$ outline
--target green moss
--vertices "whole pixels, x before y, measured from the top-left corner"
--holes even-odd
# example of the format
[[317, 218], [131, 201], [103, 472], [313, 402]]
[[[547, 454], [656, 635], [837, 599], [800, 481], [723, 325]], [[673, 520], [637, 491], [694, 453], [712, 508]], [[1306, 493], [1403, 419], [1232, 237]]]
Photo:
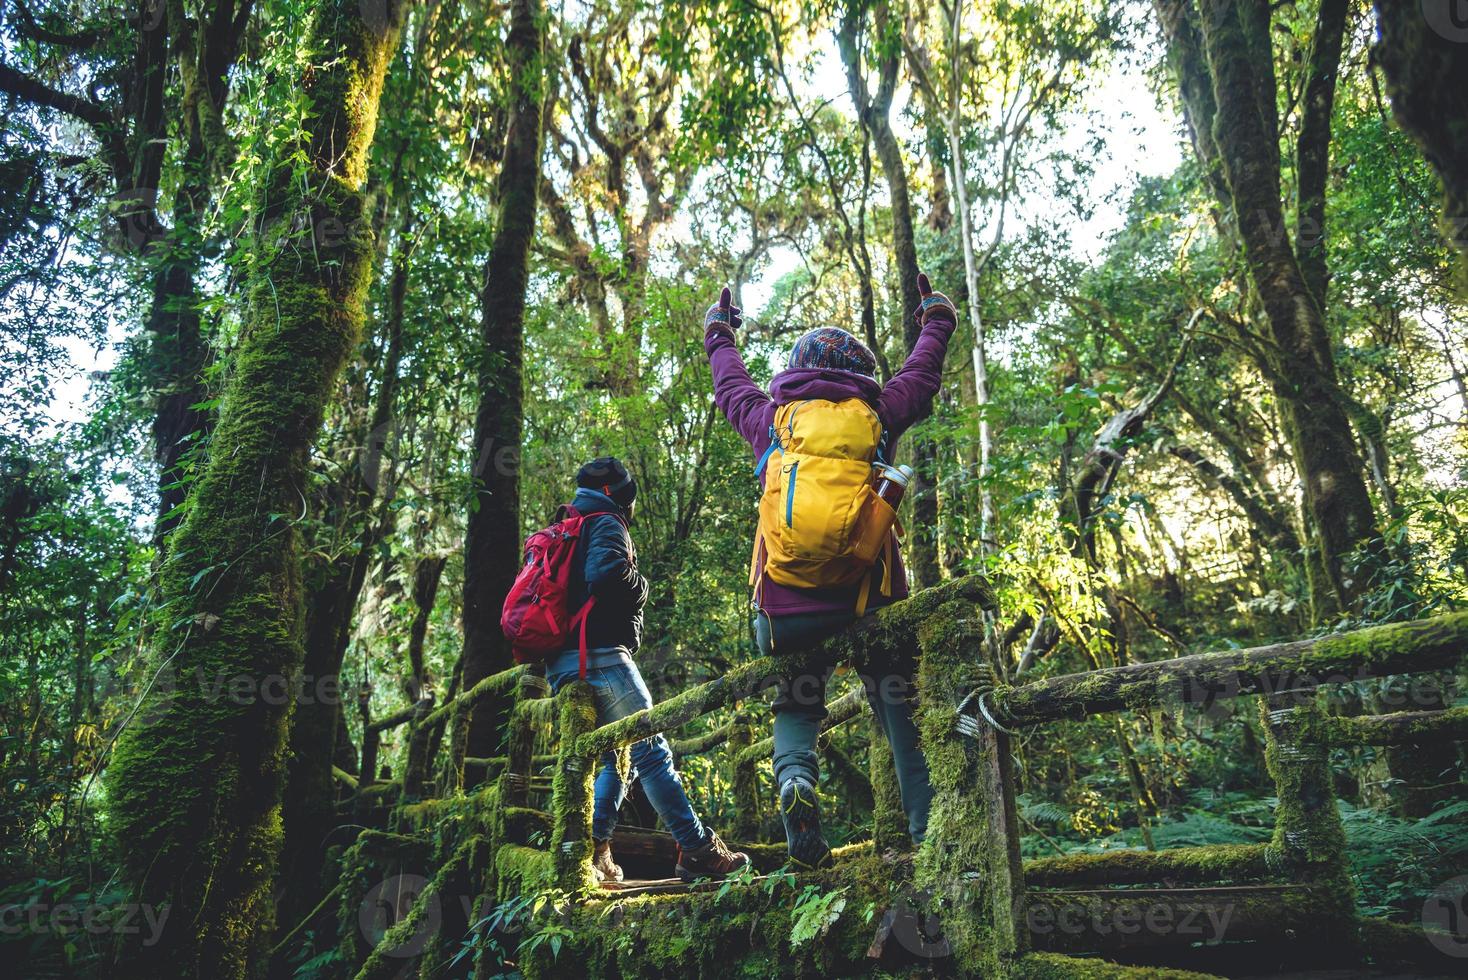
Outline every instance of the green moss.
[[503, 811], [504, 821], [504, 841], [508, 843], [528, 844], [532, 835], [549, 835], [552, 823], [551, 815], [545, 811], [523, 807], [505, 807]]
[[[580, 977], [809, 977], [886, 975], [882, 965], [866, 956], [884, 910], [902, 890], [902, 867], [867, 855], [825, 872], [806, 874], [769, 892], [765, 882], [733, 887], [721, 897], [716, 889], [693, 894], [641, 896], [592, 902], [564, 912], [557, 923], [571, 932], [555, 958], [544, 945], [518, 963], [528, 978]], [[843, 888], [844, 906], [824, 937], [792, 947], [791, 934], [803, 888], [809, 885], [822, 895]]]
[[337, 913], [339, 942], [338, 951], [341, 961], [354, 971], [371, 952], [359, 924], [360, 910], [369, 890], [382, 881], [399, 873], [419, 873], [426, 864], [430, 849], [427, 841], [420, 836], [410, 836], [370, 830], [359, 834], [356, 841], [342, 852], [340, 861], [338, 909]]
[[399, 826], [412, 831], [421, 830], [427, 827], [432, 827], [439, 818], [449, 807], [452, 801], [441, 799], [431, 799], [416, 803], [406, 804], [398, 809], [400, 820]]
[[684, 739], [672, 741], [670, 747], [675, 757], [681, 758], [705, 753], [726, 742], [736, 727], [736, 722], [729, 722], [702, 734]]
[[967, 609], [992, 602], [992, 594], [985, 580], [976, 576], [967, 576], [918, 593], [867, 616], [814, 650], [797, 657], [758, 658], [722, 676], [647, 709], [604, 726], [578, 739], [577, 752], [591, 757], [616, 746], [630, 744], [651, 735], [675, 729], [700, 716], [759, 692], [775, 677], [810, 671], [813, 664], [845, 663], [860, 668], [873, 651], [886, 655], [915, 646], [917, 630], [935, 611], [951, 600]]
[[1268, 859], [1269, 847], [1263, 844], [1228, 844], [1170, 849], [1161, 851], [1127, 850], [1046, 857], [1024, 862], [1024, 878], [1027, 886], [1057, 887], [1099, 884], [1135, 884], [1165, 882], [1176, 884], [1200, 884], [1214, 882], [1233, 882], [1270, 877], [1272, 872]]
[[957, 706], [983, 678], [983, 669], [974, 655], [981, 649], [981, 624], [973, 605], [955, 601], [933, 611], [918, 632], [922, 658], [919, 680], [922, 742], [934, 793], [926, 836], [916, 860], [916, 883], [930, 893], [961, 971], [990, 976], [1004, 976], [1026, 941], [1015, 914], [1023, 892], [1018, 859], [1018, 842], [1007, 736], [986, 728], [974, 739], [956, 732]]
[[1339, 934], [1349, 932], [1353, 918], [1349, 913], [1339, 927], [1328, 913], [1333, 893], [1330, 884], [1304, 879], [1278, 883], [1231, 887], [1225, 892], [1209, 889], [1147, 888], [1107, 888], [1084, 890], [1032, 890], [1026, 893], [1024, 912], [1029, 941], [1038, 951], [1074, 954], [1099, 952], [1103, 955], [1118, 955], [1145, 950], [1186, 950], [1223, 942], [1284, 944], [1294, 936], [1329, 937], [1319, 947], [1334, 954], [1341, 949]]
[[[274, 922], [273, 888], [282, 841], [280, 799], [285, 770], [290, 697], [232, 696], [213, 687], [243, 677], [259, 687], [297, 676], [303, 660], [300, 534], [288, 516], [298, 512], [309, 450], [342, 366], [360, 334], [366, 293], [374, 268], [373, 234], [361, 191], [387, 61], [397, 47], [399, 24], [393, 19], [368, 30], [356, 0], [339, 0], [319, 6], [310, 28], [311, 63], [300, 82], [309, 107], [298, 153], [282, 149], [283, 164], [262, 189], [264, 231], [250, 277], [249, 308], [225, 389], [208, 459], [191, 491], [191, 508], [175, 534], [158, 583], [165, 616], [152, 659], [160, 678], [120, 737], [107, 772], [109, 819], [137, 902], [181, 910], [151, 947], [125, 938], [119, 948], [119, 975], [243, 977], [261, 970]], [[311, 234], [341, 228], [331, 242], [300, 249], [298, 235], [280, 233], [301, 222]]]
[[731, 831], [733, 838], [741, 840], [752, 840], [760, 833], [762, 804], [757, 773], [757, 763], [752, 757], [746, 761], [745, 754], [754, 741], [754, 728], [746, 722], [739, 722], [732, 727], [728, 740], [726, 753], [733, 776], [733, 792], [735, 803], [735, 816]]
[[565, 686], [554, 700], [560, 707], [561, 750], [553, 780], [552, 829], [551, 844], [558, 886], [568, 893], [579, 894], [596, 888], [591, 865], [593, 842], [591, 835], [595, 762], [600, 753], [589, 755], [579, 751], [579, 744], [596, 726], [596, 707], [592, 690], [585, 681], [577, 681]]
[[874, 845], [878, 853], [894, 850], [909, 851], [913, 846], [898, 784], [893, 754], [879, 720], [874, 715], [870, 720], [869, 773], [873, 797], [872, 828]]
[[1344, 830], [1336, 807], [1322, 733], [1322, 714], [1313, 702], [1294, 696], [1286, 696], [1260, 703], [1267, 732], [1266, 763], [1277, 788], [1276, 824], [1271, 846], [1274, 853], [1295, 864], [1314, 865], [1333, 874], [1343, 874]]
[[475, 705], [482, 699], [505, 691], [517, 683], [519, 679], [529, 668], [525, 665], [518, 666], [496, 673], [482, 679], [467, 691], [461, 692], [457, 697], [432, 711], [423, 720], [423, 725], [431, 725], [448, 720], [449, 714], [459, 712]]
[[1358, 940], [1365, 959], [1380, 969], [1414, 973], [1421, 971], [1443, 976], [1460, 975], [1462, 971], [1462, 958], [1448, 953], [1462, 949], [1460, 940], [1452, 935], [1434, 931], [1432, 935], [1419, 924], [1406, 924], [1370, 917], [1360, 917], [1356, 922]]
[[505, 901], [518, 895], [533, 894], [547, 889], [554, 883], [555, 873], [551, 856], [547, 851], [519, 845], [507, 844], [499, 847], [495, 853], [494, 868], [497, 885], [495, 893], [499, 901]]
[[1391, 672], [1405, 661], [1420, 661], [1410, 672], [1453, 667], [1468, 647], [1468, 611], [1409, 622], [1388, 624], [1324, 637], [1317, 641], [1300, 658], [1299, 666], [1302, 673], [1312, 676], [1329, 676], [1334, 673], [1348, 674], [1363, 667], [1373, 674]]
[[1435, 739], [1462, 740], [1468, 737], [1468, 707], [1455, 707], [1440, 711], [1407, 712], [1387, 715], [1347, 717], [1333, 716], [1323, 719], [1322, 736], [1333, 746], [1386, 745], [1409, 745]]
[[1303, 684], [1345, 682], [1397, 673], [1419, 673], [1454, 667], [1468, 647], [1468, 613], [1455, 613], [1412, 622], [1383, 625], [1330, 636], [1233, 651], [1225, 651], [1054, 677], [1017, 687], [999, 687], [988, 701], [994, 714], [1008, 726], [1027, 725], [1117, 710], [1141, 710], [1165, 704], [1282, 690]]
[[1208, 980], [1215, 975], [1168, 968], [1130, 967], [1094, 959], [1086, 959], [1051, 953], [1030, 953], [1021, 958], [1014, 975], [1019, 980]]
[[426, 885], [407, 914], [386, 931], [355, 975], [355, 980], [383, 980], [398, 973], [403, 967], [402, 955], [394, 956], [394, 952], [417, 935], [430, 909], [439, 907], [444, 901], [457, 901], [456, 890], [447, 886], [453, 878], [462, 878], [469, 867], [477, 840], [469, 840], [460, 845]]

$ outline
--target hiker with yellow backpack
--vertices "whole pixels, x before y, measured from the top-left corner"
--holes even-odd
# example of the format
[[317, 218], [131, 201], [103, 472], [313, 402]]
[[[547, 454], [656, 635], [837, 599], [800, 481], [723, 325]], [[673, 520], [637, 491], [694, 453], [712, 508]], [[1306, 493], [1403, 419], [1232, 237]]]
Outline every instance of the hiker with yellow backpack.
[[[754, 593], [756, 635], [761, 654], [798, 653], [833, 635], [872, 610], [907, 596], [908, 587], [895, 537], [900, 530], [889, 489], [900, 491], [911, 471], [890, 466], [895, 440], [930, 412], [957, 315], [953, 303], [919, 275], [921, 306], [914, 314], [922, 333], [901, 369], [884, 385], [875, 380], [876, 358], [865, 344], [840, 327], [811, 329], [794, 343], [786, 369], [774, 376], [768, 393], [753, 381], [737, 349], [734, 332], [743, 322], [727, 288], [705, 316], [705, 343], [712, 370], [716, 404], [753, 449], [762, 490], [750, 578]], [[815, 747], [825, 709], [826, 672], [775, 679], [773, 770], [792, 863], [813, 868], [829, 863], [830, 849], [821, 831], [816, 788], [820, 769]], [[916, 843], [925, 834], [932, 791], [913, 716], [912, 662], [871, 665], [863, 680], [870, 705], [892, 749], [908, 830]]]

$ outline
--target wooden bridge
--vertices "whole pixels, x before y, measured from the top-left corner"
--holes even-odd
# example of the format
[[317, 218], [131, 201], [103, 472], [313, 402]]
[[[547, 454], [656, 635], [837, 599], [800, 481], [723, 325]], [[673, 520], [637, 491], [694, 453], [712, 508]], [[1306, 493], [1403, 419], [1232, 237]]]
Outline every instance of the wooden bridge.
[[[837, 850], [833, 868], [794, 877], [780, 874], [784, 843], [742, 843], [762, 877], [730, 885], [631, 880], [616, 892], [597, 888], [591, 870], [591, 786], [600, 756], [754, 696], [797, 664], [763, 657], [621, 721], [597, 727], [589, 687], [573, 683], [552, 699], [544, 680], [522, 667], [491, 676], [446, 704], [367, 723], [361, 773], [376, 772], [377, 737], [393, 725], [410, 725], [408, 769], [400, 781], [355, 783], [345, 772], [342, 811], [364, 828], [341, 857], [342, 878], [332, 895], [340, 911], [342, 975], [368, 978], [469, 973], [470, 939], [510, 949], [526, 976], [692, 976], [856, 975], [931, 971], [968, 976], [1184, 976], [1269, 963], [1356, 968], [1368, 963], [1424, 975], [1460, 973], [1465, 961], [1449, 957], [1418, 928], [1358, 917], [1327, 760], [1331, 746], [1412, 744], [1468, 736], [1468, 708], [1351, 718], [1324, 715], [1315, 696], [1321, 684], [1453, 669], [1468, 649], [1468, 612], [1245, 650], [1231, 650], [1007, 685], [997, 664], [983, 662], [982, 614], [992, 601], [984, 581], [966, 577], [923, 592], [864, 619], [809, 658], [856, 667], [899, 653], [917, 657], [921, 733], [935, 791], [926, 843], [911, 854], [889, 751], [880, 736], [872, 741], [873, 839]], [[1279, 798], [1269, 843], [1077, 855], [1021, 861], [1009, 738], [1029, 728], [1118, 711], [1195, 706], [1238, 697], [1259, 698], [1267, 740], [1266, 759]], [[721, 751], [742, 815], [730, 838], [752, 838], [762, 806], [755, 768], [771, 747], [738, 721], [672, 744], [678, 757]], [[492, 702], [509, 708], [506, 756], [465, 759], [461, 734], [470, 708]], [[619, 828], [615, 851], [629, 866], [673, 860], [673, 842], [663, 833]], [[867, 715], [859, 690], [832, 703], [828, 727]], [[363, 913], [375, 903], [391, 910], [392, 927], [378, 939]], [[481, 958], [474, 975], [492, 975], [492, 957]], [[447, 762], [431, 777], [435, 749]], [[371, 894], [395, 882], [393, 895]]]

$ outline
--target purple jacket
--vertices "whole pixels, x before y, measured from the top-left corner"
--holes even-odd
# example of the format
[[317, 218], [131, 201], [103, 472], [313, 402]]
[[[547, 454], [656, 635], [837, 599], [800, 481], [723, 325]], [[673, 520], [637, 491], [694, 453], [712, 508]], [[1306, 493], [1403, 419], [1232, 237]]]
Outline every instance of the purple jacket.
[[[706, 332], [705, 343], [713, 374], [715, 401], [733, 426], [752, 447], [755, 460], [761, 457], [770, 444], [770, 430], [777, 406], [804, 399], [844, 400], [858, 396], [874, 407], [888, 435], [887, 455], [890, 459], [898, 436], [931, 412], [931, 401], [939, 389], [946, 348], [957, 323], [942, 308], [934, 310], [918, 341], [902, 367], [883, 387], [873, 378], [842, 371], [806, 368], [785, 370], [774, 377], [768, 394], [752, 380], [731, 336], [717, 327]], [[760, 588], [762, 610], [773, 616], [854, 610], [859, 586], [804, 589], [779, 585], [766, 577]], [[892, 597], [882, 596], [875, 588], [867, 604], [873, 608], [908, 596], [908, 586], [900, 554], [894, 551]]]

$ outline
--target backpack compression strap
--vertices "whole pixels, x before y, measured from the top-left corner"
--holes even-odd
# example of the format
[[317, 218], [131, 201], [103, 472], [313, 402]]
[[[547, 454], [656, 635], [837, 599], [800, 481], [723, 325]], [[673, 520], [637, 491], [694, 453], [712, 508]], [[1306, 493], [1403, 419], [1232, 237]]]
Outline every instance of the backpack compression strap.
[[[579, 678], [584, 681], [587, 675], [588, 646], [587, 641], [587, 621], [597, 598], [593, 595], [589, 595], [587, 601], [573, 618], [571, 622], [572, 628], [577, 628], [579, 622]], [[604, 515], [613, 517], [622, 527], [625, 533], [628, 527], [626, 520], [621, 514], [614, 511], [600, 511], [587, 516], [587, 518]], [[573, 513], [579, 513], [575, 508], [568, 504], [562, 506]], [[613, 489], [620, 488], [625, 482]]]
[[572, 620], [571, 627], [576, 628], [579, 620], [579, 680], [586, 681], [587, 671], [588, 647], [587, 642], [587, 625], [589, 614], [595, 603], [596, 597], [591, 595], [585, 604]]

